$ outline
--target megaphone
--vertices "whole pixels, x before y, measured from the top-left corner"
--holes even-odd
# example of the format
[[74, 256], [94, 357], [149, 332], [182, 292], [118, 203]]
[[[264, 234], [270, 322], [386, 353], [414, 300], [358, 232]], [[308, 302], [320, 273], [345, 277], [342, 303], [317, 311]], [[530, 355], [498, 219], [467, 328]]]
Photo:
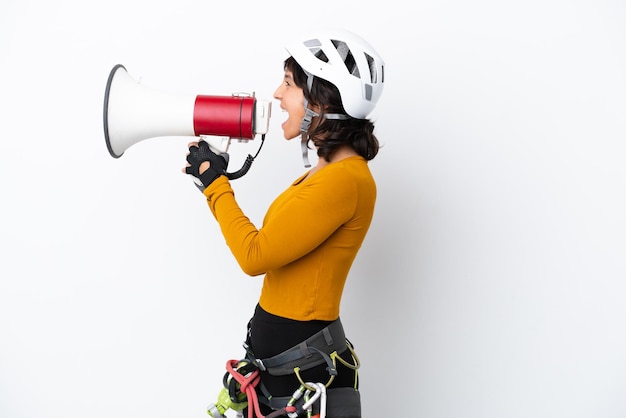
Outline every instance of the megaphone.
[[123, 65], [119, 64], [112, 68], [108, 78], [105, 93], [103, 119], [106, 144], [111, 157], [120, 158], [128, 148], [141, 141], [149, 138], [179, 136], [200, 137], [207, 141], [214, 152], [221, 153], [226, 152], [232, 139], [246, 141], [254, 139], [257, 134], [265, 135], [268, 131], [271, 112], [271, 102], [256, 99], [253, 94], [234, 94], [230, 96], [200, 95], [183, 95], [157, 91], [145, 86], [130, 76]]

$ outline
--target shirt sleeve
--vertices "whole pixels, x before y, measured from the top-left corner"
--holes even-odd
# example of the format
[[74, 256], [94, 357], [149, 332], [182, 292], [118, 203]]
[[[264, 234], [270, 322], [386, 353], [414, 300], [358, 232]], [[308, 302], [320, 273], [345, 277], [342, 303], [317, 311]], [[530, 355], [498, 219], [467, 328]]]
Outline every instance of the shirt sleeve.
[[309, 253], [323, 242], [341, 226], [351, 218], [356, 206], [356, 187], [353, 181], [348, 177], [337, 175], [329, 175], [331, 170], [324, 170], [317, 173], [292, 190], [288, 190], [273, 203], [266, 215], [262, 228], [258, 229], [243, 213], [236, 200], [227, 177], [220, 177], [204, 191], [209, 206], [219, 224], [227, 244], [243, 271], [247, 274], [254, 276], [285, 265]]

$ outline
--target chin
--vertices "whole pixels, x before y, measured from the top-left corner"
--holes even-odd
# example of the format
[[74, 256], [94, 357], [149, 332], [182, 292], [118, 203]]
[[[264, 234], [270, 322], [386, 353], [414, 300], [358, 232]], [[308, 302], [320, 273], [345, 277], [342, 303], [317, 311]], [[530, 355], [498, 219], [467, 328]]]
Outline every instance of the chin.
[[294, 131], [291, 132], [283, 129], [283, 135], [286, 140], [290, 140], [296, 138], [300, 136], [300, 132], [298, 131], [297, 133]]
[[287, 119], [282, 125], [281, 127], [283, 131], [283, 135], [286, 140], [290, 140], [299, 137], [301, 133], [300, 130], [300, 121], [296, 124], [293, 120]]

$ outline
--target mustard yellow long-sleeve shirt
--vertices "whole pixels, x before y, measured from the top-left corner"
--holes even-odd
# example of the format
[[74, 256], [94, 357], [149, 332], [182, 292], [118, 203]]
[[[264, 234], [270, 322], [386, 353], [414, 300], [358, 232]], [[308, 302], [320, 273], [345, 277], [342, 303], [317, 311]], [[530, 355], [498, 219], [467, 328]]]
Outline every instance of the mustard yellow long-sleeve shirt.
[[264, 218], [262, 227], [258, 230], [244, 214], [237, 203], [229, 181], [225, 176], [216, 179], [204, 192], [209, 206], [219, 224], [227, 244], [244, 272], [253, 276], [265, 274], [259, 303], [263, 309], [275, 315], [297, 320], [333, 320], [338, 318], [341, 297], [347, 276], [372, 220], [376, 196], [376, 185], [365, 159], [355, 156], [329, 164], [308, 178], [304, 175], [299, 178], [272, 203]]

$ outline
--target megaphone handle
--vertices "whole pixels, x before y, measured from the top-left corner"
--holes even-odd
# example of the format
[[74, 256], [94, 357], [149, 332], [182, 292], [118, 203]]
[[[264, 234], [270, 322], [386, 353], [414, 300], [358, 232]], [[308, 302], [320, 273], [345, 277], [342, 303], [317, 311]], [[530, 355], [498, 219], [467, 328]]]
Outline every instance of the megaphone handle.
[[[248, 172], [252, 165], [256, 157], [260, 152], [265, 140], [265, 133], [261, 137], [261, 144], [254, 157], [249, 154], [246, 159], [244, 163], [240, 169], [234, 172], [230, 173], [225, 173], [229, 180], [234, 180], [242, 177]], [[199, 189], [203, 190], [204, 186], [197, 177], [193, 177], [194, 182]], [[209, 146], [213, 151], [217, 153], [221, 153], [226, 152], [216, 147], [212, 146], [212, 142], [206, 141], [209, 142]], [[222, 139], [222, 146], [224, 143], [224, 139]], [[228, 139], [228, 146], [230, 143], [230, 139]]]
[[206, 188], [204, 186], [202, 183], [198, 178], [190, 174], [188, 175], [191, 176], [195, 185], [202, 191]]
[[214, 136], [200, 135], [200, 138], [206, 142], [209, 146], [212, 151], [217, 154], [227, 153], [231, 142], [231, 138], [227, 137], [218, 137]]

